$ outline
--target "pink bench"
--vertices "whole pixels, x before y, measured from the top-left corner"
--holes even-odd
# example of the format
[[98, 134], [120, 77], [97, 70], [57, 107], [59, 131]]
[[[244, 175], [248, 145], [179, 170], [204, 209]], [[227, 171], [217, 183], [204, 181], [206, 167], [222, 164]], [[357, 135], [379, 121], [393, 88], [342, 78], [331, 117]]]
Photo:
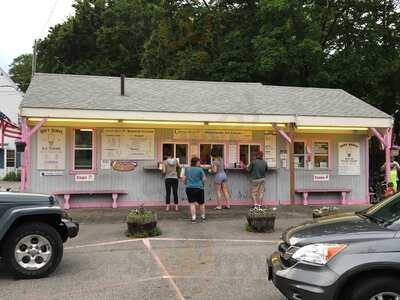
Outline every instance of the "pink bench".
[[53, 193], [53, 195], [58, 196], [63, 196], [64, 200], [64, 208], [69, 210], [70, 206], [70, 199], [71, 195], [105, 195], [110, 194], [112, 197], [113, 202], [112, 204], [112, 208], [116, 208], [118, 207], [117, 200], [119, 195], [124, 195], [128, 194], [128, 192], [124, 190], [91, 190], [87, 191], [83, 190], [68, 190], [64, 191], [58, 191]]
[[300, 189], [296, 189], [295, 192], [303, 194], [303, 203], [304, 205], [308, 205], [308, 197], [309, 193], [333, 193], [338, 192], [336, 193], [341, 193], [341, 204], [346, 204], [346, 198], [347, 194], [351, 192], [350, 188], [302, 188]]

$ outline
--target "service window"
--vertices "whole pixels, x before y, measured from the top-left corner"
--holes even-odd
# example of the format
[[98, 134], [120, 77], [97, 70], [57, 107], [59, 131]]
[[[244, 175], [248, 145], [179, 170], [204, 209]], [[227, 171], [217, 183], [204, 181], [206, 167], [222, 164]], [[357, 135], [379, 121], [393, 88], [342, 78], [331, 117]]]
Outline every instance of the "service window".
[[295, 141], [294, 144], [294, 162], [295, 168], [304, 168], [305, 166], [306, 150], [306, 146], [305, 142]]
[[221, 154], [221, 157], [224, 157], [225, 153], [224, 152], [224, 145], [222, 144], [200, 144], [200, 160], [202, 165], [210, 165], [211, 163], [211, 152], [214, 148], [217, 152]]
[[239, 154], [240, 162], [244, 164], [244, 165], [248, 165], [252, 160], [255, 160], [257, 154], [260, 150], [260, 145], [245, 145], [243, 144], [239, 146]]
[[14, 168], [16, 163], [16, 154], [15, 150], [11, 150], [7, 149], [6, 152], [6, 167], [9, 167]]
[[188, 151], [189, 147], [188, 144], [184, 144], [164, 143], [162, 149], [162, 154], [163, 160], [165, 160], [167, 156], [168, 152], [169, 153], [175, 158], [179, 159], [180, 164], [188, 164]]
[[325, 169], [329, 168], [329, 143], [327, 142], [315, 142], [314, 141], [313, 146], [314, 167], [314, 168]]
[[94, 170], [94, 133], [92, 129], [74, 129], [74, 150], [73, 154], [74, 158], [73, 163], [74, 170]]

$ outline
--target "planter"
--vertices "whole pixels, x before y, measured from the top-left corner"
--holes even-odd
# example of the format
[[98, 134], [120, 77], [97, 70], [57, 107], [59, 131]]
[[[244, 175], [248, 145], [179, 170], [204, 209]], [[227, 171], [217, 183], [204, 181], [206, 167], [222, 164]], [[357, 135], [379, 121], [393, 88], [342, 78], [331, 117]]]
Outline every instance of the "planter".
[[138, 209], [135, 209], [130, 211], [127, 217], [127, 230], [126, 234], [130, 237], [143, 238], [148, 237], [157, 236], [161, 234], [161, 232], [157, 225], [157, 217], [156, 213], [150, 210], [146, 210], [143, 206]]
[[251, 231], [260, 232], [273, 232], [274, 230], [275, 220], [276, 216], [275, 215], [272, 215], [268, 216], [263, 216], [257, 217], [247, 216], [247, 221]]
[[16, 152], [23, 152], [25, 151], [26, 143], [24, 142], [17, 141], [15, 142]]
[[338, 208], [333, 206], [334, 207], [330, 206], [331, 207], [324, 207], [316, 209], [313, 210], [312, 214], [314, 219], [319, 218], [335, 215], [338, 213]]

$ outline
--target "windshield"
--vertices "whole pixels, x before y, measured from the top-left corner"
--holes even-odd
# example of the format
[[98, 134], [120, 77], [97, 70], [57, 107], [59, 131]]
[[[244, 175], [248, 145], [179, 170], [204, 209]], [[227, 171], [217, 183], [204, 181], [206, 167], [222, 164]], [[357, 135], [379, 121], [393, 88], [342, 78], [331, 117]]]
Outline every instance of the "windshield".
[[386, 225], [390, 225], [398, 222], [400, 226], [400, 193], [399, 193], [373, 206], [362, 212], [363, 215], [370, 217], [374, 219], [379, 220]]

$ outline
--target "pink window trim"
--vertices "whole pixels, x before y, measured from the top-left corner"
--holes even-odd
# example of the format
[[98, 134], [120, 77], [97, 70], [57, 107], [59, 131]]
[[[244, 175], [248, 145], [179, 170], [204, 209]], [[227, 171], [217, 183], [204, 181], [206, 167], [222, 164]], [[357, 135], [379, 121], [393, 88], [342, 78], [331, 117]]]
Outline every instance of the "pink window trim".
[[[219, 145], [223, 145], [224, 149], [224, 163], [225, 167], [227, 166], [228, 162], [228, 155], [227, 151], [228, 147], [227, 146], [227, 142], [217, 142], [203, 141], [199, 141], [197, 146], [198, 150], [199, 157], [200, 155], [200, 145], [203, 144]], [[205, 166], [204, 164], [203, 166]]]
[[[94, 128], [81, 127], [79, 128], [72, 128], [71, 136], [70, 151], [71, 155], [70, 172], [68, 172], [72, 175], [77, 174], [96, 174], [97, 172], [97, 165], [96, 144], [96, 129]], [[75, 163], [75, 130], [79, 130], [80, 129], [89, 129], [93, 130], [93, 136], [92, 134], [93, 139], [92, 144], [92, 169], [84, 170], [76, 170], [74, 169]]]
[[190, 164], [191, 155], [190, 142], [186, 141], [178, 141], [162, 140], [164, 141], [160, 141], [158, 147], [158, 153], [157, 157], [159, 162], [162, 162], [163, 160], [162, 151], [164, 143], [165, 144], [183, 144], [188, 146], [188, 150], [187, 157], [188, 163], [186, 164], [182, 164], [182, 166], [189, 166]]
[[[265, 159], [265, 154], [264, 152], [265, 148], [265, 143], [248, 143], [238, 142], [237, 145], [237, 156], [236, 154], [237, 163], [241, 162], [240, 161], [240, 146], [243, 145], [247, 145], [251, 146], [252, 145], [259, 146], [261, 151], [264, 153], [264, 159]], [[250, 157], [249, 158], [250, 160]]]
[[[307, 140], [305, 139], [294, 139], [293, 142], [293, 146], [294, 148], [294, 143], [299, 142], [305, 143], [304, 144], [306, 152], [304, 155], [304, 167], [295, 168], [295, 170], [309, 170], [305, 168], [306, 164], [307, 154], [311, 154], [309, 152], [309, 144]], [[289, 145], [287, 145], [287, 153], [288, 157], [287, 159], [288, 163], [287, 164], [287, 168], [285, 169], [288, 169], [290, 165], [289, 158]], [[295, 156], [295, 154], [294, 153], [293, 156], [293, 160]]]
[[[313, 165], [313, 170], [333, 170], [333, 159], [332, 144], [331, 140], [324, 140], [318, 139], [314, 139], [310, 141], [311, 143], [311, 150]], [[315, 143], [320, 143], [318, 142], [324, 143], [328, 143], [328, 168], [316, 168], [314, 164], [315, 153], [314, 152], [313, 147]]]

